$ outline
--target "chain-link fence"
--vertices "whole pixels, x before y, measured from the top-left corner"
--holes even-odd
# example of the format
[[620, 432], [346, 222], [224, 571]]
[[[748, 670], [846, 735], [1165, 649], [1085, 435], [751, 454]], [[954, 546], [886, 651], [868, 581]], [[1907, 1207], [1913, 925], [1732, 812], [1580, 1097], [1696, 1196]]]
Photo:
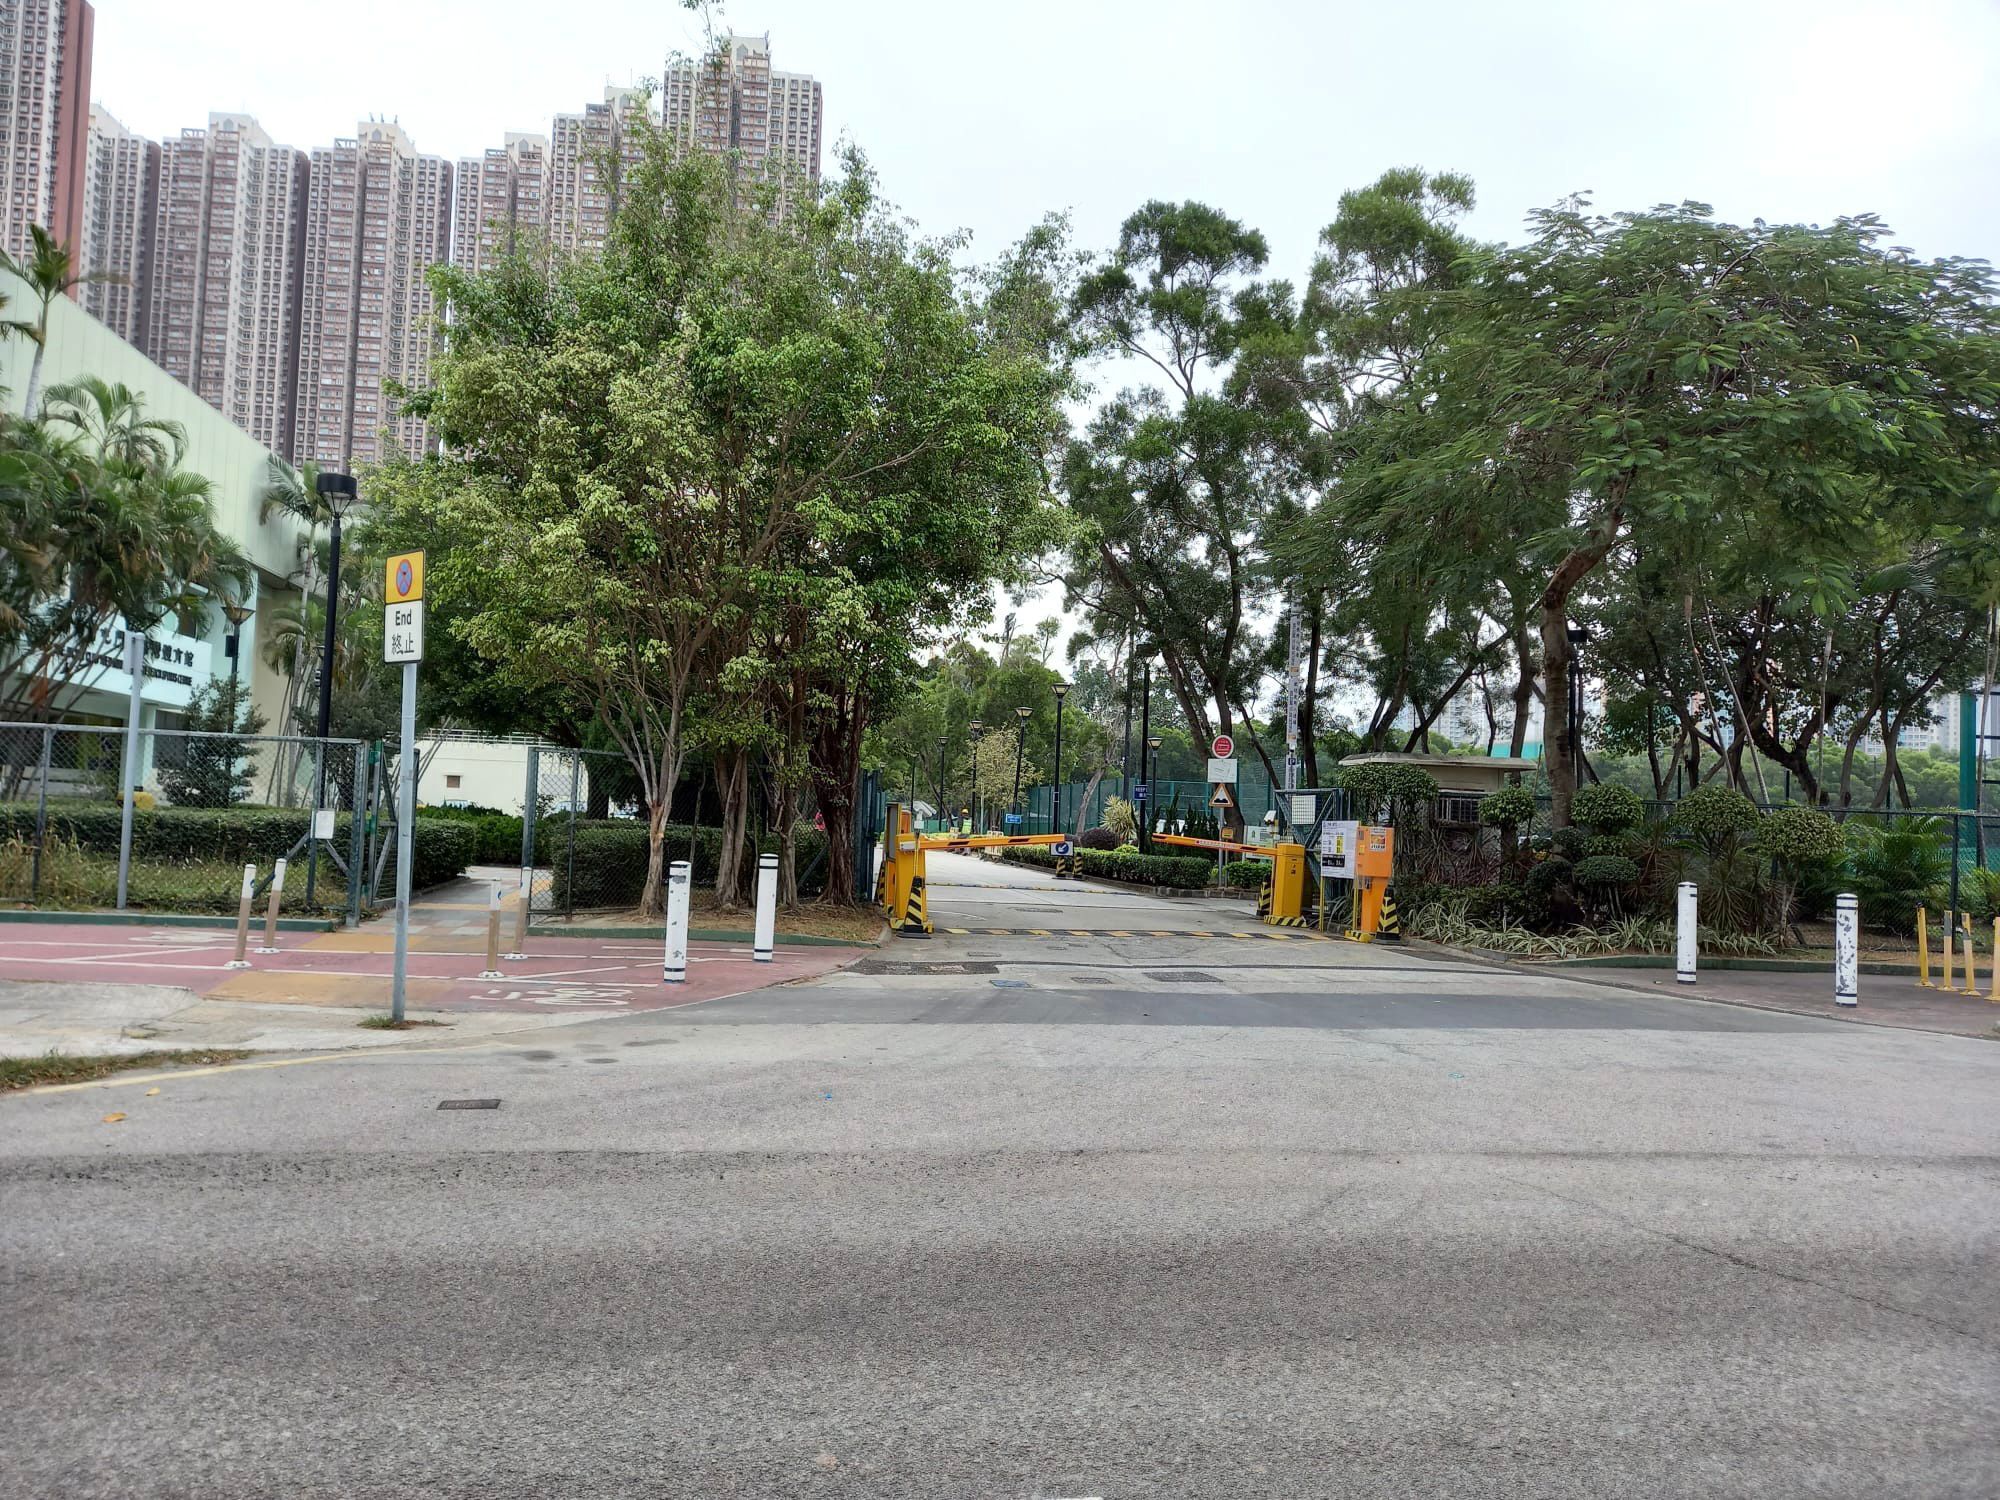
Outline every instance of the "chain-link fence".
[[[358, 741], [141, 729], [130, 735], [124, 727], [0, 723], [0, 903], [61, 911], [124, 909], [193, 913], [233, 913], [238, 905], [244, 864], [259, 866], [259, 891], [266, 891], [277, 858], [286, 858], [285, 910], [356, 917], [373, 890], [364, 878], [371, 820], [353, 814], [367, 803], [369, 777], [378, 760]], [[132, 791], [129, 819], [122, 794]]]

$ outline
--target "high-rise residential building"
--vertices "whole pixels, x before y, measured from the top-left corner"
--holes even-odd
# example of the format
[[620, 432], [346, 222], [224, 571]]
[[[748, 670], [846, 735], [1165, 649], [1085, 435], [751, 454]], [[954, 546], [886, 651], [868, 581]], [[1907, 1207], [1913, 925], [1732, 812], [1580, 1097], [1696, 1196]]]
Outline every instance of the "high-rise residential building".
[[550, 145], [548, 136], [509, 132], [502, 147], [488, 149], [481, 158], [462, 158], [457, 165], [451, 257], [454, 264], [477, 273], [526, 242], [531, 242], [547, 234]]
[[666, 127], [683, 141], [712, 152], [732, 154], [746, 175], [758, 178], [777, 175], [783, 183], [817, 182], [820, 176], [823, 105], [821, 85], [809, 75], [773, 70], [768, 36], [731, 36], [720, 39], [714, 51], [702, 59], [670, 61], [663, 80], [663, 118]]
[[642, 90], [613, 87], [606, 90], [603, 102], [588, 104], [582, 113], [556, 115], [550, 137], [547, 206], [549, 237], [554, 245], [566, 251], [591, 253], [602, 249], [617, 199], [619, 168], [631, 161], [639, 140], [632, 128], [636, 121], [648, 117], [649, 101]]
[[430, 268], [448, 258], [453, 202], [451, 163], [421, 154], [395, 123], [372, 121], [357, 126], [357, 135], [313, 152], [307, 227], [294, 450], [300, 459], [350, 469], [399, 451], [413, 457], [429, 446], [428, 423], [400, 414], [390, 384], [418, 390], [428, 382], [436, 304], [428, 279]]
[[162, 144], [144, 348], [151, 358], [265, 445], [282, 454], [292, 447], [292, 401], [297, 377], [308, 166], [304, 152], [275, 143], [249, 115], [211, 113], [207, 129], [191, 128]]
[[86, 282], [75, 293], [81, 305], [125, 340], [143, 349], [150, 301], [156, 211], [162, 156], [160, 144], [131, 132], [105, 110], [93, 106], [85, 174], [84, 209], [75, 262], [83, 270], [109, 272], [117, 279]]
[[0, 247], [22, 259], [32, 252], [31, 224], [48, 227], [59, 242], [74, 247], [80, 237], [84, 207], [94, 13], [87, 0], [0, 0]]

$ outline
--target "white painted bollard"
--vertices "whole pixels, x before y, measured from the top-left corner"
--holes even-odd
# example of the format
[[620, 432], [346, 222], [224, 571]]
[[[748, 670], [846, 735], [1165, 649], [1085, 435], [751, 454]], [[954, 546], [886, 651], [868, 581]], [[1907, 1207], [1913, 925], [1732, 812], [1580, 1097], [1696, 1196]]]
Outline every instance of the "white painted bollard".
[[277, 926], [288, 861], [282, 857], [277, 860], [274, 868], [266, 917], [263, 945], [256, 950], [259, 954], [276, 954], [281, 951], [277, 944]]
[[486, 958], [486, 968], [479, 977], [485, 980], [496, 980], [506, 977], [499, 967], [499, 957], [502, 893], [500, 884], [496, 882], [490, 887]]
[[753, 940], [753, 962], [772, 962], [774, 957], [775, 927], [775, 911], [778, 857], [774, 854], [760, 855], [756, 899], [756, 910]]
[[1697, 888], [1695, 882], [1682, 882], [1678, 885], [1677, 918], [1676, 976], [1679, 984], [1693, 984], [1697, 982], [1698, 944], [1698, 911]]
[[1849, 1007], [1858, 1005], [1858, 902], [1855, 894], [1844, 893], [1837, 895], [1834, 956], [1835, 1002], [1838, 1006]]
[[254, 864], [245, 864], [242, 883], [233, 959], [225, 966], [231, 969], [246, 969], [252, 967], [246, 955], [250, 916], [256, 879], [256, 868]]
[[691, 864], [687, 861], [675, 861], [670, 866], [667, 880], [665, 944], [663, 966], [663, 982], [672, 984], [685, 983], [688, 959], [689, 902], [691, 882]]

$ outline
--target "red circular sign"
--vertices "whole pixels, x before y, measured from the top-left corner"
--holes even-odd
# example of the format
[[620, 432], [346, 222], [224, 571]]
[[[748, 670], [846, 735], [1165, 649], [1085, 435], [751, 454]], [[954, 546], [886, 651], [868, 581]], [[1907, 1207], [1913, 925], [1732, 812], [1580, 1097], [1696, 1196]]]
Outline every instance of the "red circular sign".
[[1218, 734], [1214, 739], [1211, 746], [1211, 753], [1214, 758], [1223, 759], [1232, 757], [1234, 747], [1232, 738], [1225, 734]]
[[414, 579], [413, 569], [409, 561], [405, 560], [398, 563], [396, 578], [397, 593], [404, 595], [408, 594], [412, 586]]

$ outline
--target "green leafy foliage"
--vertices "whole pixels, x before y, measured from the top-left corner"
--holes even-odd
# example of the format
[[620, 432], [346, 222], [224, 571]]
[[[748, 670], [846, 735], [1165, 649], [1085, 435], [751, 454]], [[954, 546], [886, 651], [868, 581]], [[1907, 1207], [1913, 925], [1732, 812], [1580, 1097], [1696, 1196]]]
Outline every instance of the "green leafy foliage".
[[1621, 785], [1600, 782], [1579, 788], [1575, 794], [1571, 810], [1573, 820], [1602, 835], [1615, 835], [1635, 827], [1643, 820], [1645, 809], [1641, 798], [1630, 789]]
[[1226, 863], [1222, 868], [1223, 884], [1234, 889], [1259, 889], [1269, 876], [1271, 868], [1270, 862], [1262, 860], [1239, 860]]
[[[1089, 876], [1176, 889], [1202, 889], [1207, 885], [1214, 866], [1210, 860], [1168, 855], [1147, 855], [1132, 851], [1106, 851], [1080, 850], [1084, 873]], [[1018, 846], [1002, 848], [1002, 857], [1013, 862], [1053, 868], [1054, 856], [1041, 846]]]
[[1393, 826], [1406, 826], [1429, 809], [1440, 791], [1436, 779], [1418, 766], [1381, 762], [1339, 767], [1333, 783], [1348, 793], [1356, 816], [1366, 822], [1386, 815]]
[[1518, 827], [1531, 823], [1537, 810], [1536, 800], [1532, 792], [1520, 785], [1508, 785], [1482, 799], [1479, 810], [1481, 822], [1487, 826], [1505, 829]]
[[1622, 855], [1591, 855], [1577, 863], [1574, 869], [1574, 880], [1577, 885], [1601, 892], [1612, 892], [1629, 889], [1639, 881], [1640, 869], [1636, 862]]
[[[552, 872], [550, 902], [559, 910], [637, 907], [645, 888], [647, 855], [652, 843], [647, 823], [628, 820], [576, 821], [573, 855], [567, 821], [537, 822], [537, 858], [547, 862]], [[666, 857], [670, 861], [689, 860], [695, 883], [713, 881], [721, 864], [723, 833], [718, 827], [669, 824], [665, 826]], [[814, 830], [803, 830], [797, 835], [802, 896], [816, 895], [824, 889], [827, 873], [825, 836]], [[777, 852], [777, 839], [766, 837], [757, 852]]]
[[1758, 828], [1759, 814], [1752, 800], [1738, 790], [1715, 783], [1709, 783], [1692, 790], [1678, 803], [1670, 817], [1670, 825], [1678, 835], [1709, 854], [1715, 854]]
[[1110, 826], [1101, 826], [1088, 829], [1078, 836], [1077, 843], [1081, 849], [1109, 851], [1117, 849], [1127, 842], [1127, 838]]
[[1757, 827], [1757, 847], [1762, 853], [1796, 873], [1808, 867], [1838, 860], [1846, 850], [1841, 828], [1831, 816], [1817, 810], [1794, 806], [1774, 809], [1765, 815]]
[[1943, 820], [1931, 816], [1902, 819], [1889, 828], [1849, 825], [1849, 867], [1863, 922], [1906, 935], [1914, 930], [1916, 909], [1921, 906], [1943, 907], [1949, 872], [1948, 836]]
[[233, 679], [219, 677], [193, 694], [183, 727], [198, 737], [160, 737], [154, 742], [160, 786], [168, 802], [181, 807], [225, 807], [244, 801], [257, 773], [246, 737], [258, 734], [265, 726], [265, 715], [251, 704]]

